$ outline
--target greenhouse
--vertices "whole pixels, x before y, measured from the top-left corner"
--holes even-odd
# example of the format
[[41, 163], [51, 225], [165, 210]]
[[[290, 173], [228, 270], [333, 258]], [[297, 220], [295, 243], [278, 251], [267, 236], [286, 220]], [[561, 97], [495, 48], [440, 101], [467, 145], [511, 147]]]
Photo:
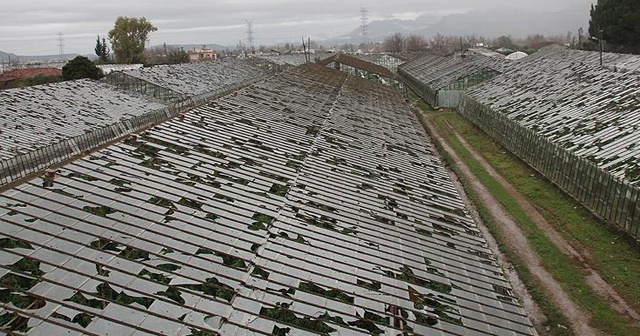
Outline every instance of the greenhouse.
[[476, 54], [469, 55], [459, 55], [448, 57], [433, 55], [429, 55], [404, 64], [399, 67], [398, 72], [403, 81], [423, 98], [428, 103], [434, 107], [445, 107], [454, 108], [460, 105], [461, 99], [461, 92], [483, 82], [491, 79], [501, 73], [509, 64], [507, 60]]
[[122, 141], [118, 141], [58, 167], [37, 178], [31, 178], [0, 193], [0, 261], [0, 284], [3, 293], [0, 320], [2, 331], [32, 335], [71, 335], [112, 333], [122, 335], [207, 335], [230, 334], [275, 335], [359, 335], [412, 333], [426, 335], [537, 335], [468, 210], [419, 122], [397, 90], [310, 63], [261, 80]]
[[262, 67], [265, 63], [252, 60], [244, 60], [226, 59], [218, 62], [204, 62], [174, 65], [157, 66], [122, 72], [116, 72], [106, 77], [104, 81], [121, 89], [138, 93], [175, 104], [190, 102], [195, 106], [205, 103], [209, 100], [242, 87], [262, 78], [271, 72], [268, 67]]
[[134, 94], [116, 91], [110, 85], [88, 80], [79, 80], [60, 83], [36, 86], [28, 88], [0, 91], [0, 105], [4, 107], [0, 120], [3, 129], [0, 133], [0, 186], [64, 160], [112, 140], [167, 118], [169, 114], [168, 106], [160, 102], [154, 102]]
[[[461, 113], [583, 204], [606, 220], [622, 228], [636, 238], [640, 235], [640, 147], [640, 109], [638, 104], [640, 87], [636, 72], [640, 69], [639, 56], [573, 50], [557, 45], [552, 45], [523, 59], [510, 62], [508, 66], [494, 67], [500, 74], [466, 88], [458, 105]], [[430, 56], [402, 66], [407, 78], [424, 98], [433, 103], [438, 92], [431, 88], [439, 88], [461, 80], [454, 64], [463, 64], [460, 60]]]

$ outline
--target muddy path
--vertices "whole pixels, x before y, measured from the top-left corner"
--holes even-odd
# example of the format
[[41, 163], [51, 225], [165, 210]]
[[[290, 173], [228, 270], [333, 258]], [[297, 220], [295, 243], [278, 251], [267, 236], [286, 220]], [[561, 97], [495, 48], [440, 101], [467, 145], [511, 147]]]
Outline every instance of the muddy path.
[[[451, 158], [469, 187], [473, 189], [485, 207], [489, 210], [509, 249], [521, 259], [556, 307], [558, 307], [570, 322], [572, 330], [578, 335], [601, 335], [601, 333], [589, 326], [589, 314], [573, 301], [561, 286], [543, 266], [540, 259], [531, 247], [524, 233], [504, 208], [478, 180], [468, 167], [456, 154], [439, 133], [432, 120], [433, 116], [428, 114], [424, 114], [424, 119], [431, 134]], [[483, 157], [458, 134], [452, 127], [451, 131], [463, 145], [491, 176], [502, 185], [508, 193], [529, 216], [541, 232], [566, 255], [576, 262], [585, 276], [585, 282], [617, 312], [633, 321], [640, 321], [640, 314], [631, 307], [602, 277], [590, 264], [588, 252], [581, 246], [571, 244], [558, 233], [545, 219], [532, 204], [485, 161]], [[545, 333], [543, 327], [547, 320], [530, 297], [515, 273], [509, 266], [506, 272], [511, 281], [518, 296], [522, 298], [523, 305], [541, 334]], [[486, 237], [490, 236], [488, 232], [484, 232]], [[503, 255], [500, 261], [506, 261]]]

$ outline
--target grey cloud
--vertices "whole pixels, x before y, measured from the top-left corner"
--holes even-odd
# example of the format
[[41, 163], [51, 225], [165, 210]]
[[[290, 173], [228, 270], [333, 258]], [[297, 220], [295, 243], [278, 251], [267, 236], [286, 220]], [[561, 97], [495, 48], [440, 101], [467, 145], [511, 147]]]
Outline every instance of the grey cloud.
[[55, 54], [57, 50], [56, 32], [64, 32], [66, 52], [88, 53], [92, 52], [95, 35], [106, 36], [118, 16], [146, 17], [158, 27], [158, 31], [151, 35], [151, 43], [214, 43], [232, 45], [245, 38], [244, 20], [249, 19], [254, 22], [256, 42], [263, 44], [288, 41], [298, 41], [302, 35], [317, 37], [328, 37], [347, 33], [359, 26], [359, 10], [361, 6], [367, 7], [371, 18], [388, 18], [405, 13], [417, 12], [424, 13], [451, 13], [475, 10], [490, 10], [505, 7], [516, 7], [530, 10], [544, 8], [550, 11], [572, 6], [588, 10], [591, 0], [540, 0], [535, 2], [522, 0], [459, 0], [454, 2], [449, 0], [377, 0], [352, 2], [343, 0], [271, 0], [213, 1], [209, 0], [155, 1], [112, 0], [99, 2], [76, 0], [57, 1], [31, 0], [10, 2], [3, 5], [3, 19], [0, 23], [0, 50], [22, 54]]

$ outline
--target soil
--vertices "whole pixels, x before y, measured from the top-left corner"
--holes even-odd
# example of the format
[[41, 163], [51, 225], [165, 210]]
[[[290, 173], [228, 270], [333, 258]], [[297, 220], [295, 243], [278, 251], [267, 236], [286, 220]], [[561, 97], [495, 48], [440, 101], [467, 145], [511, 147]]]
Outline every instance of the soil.
[[[521, 229], [508, 213], [475, 176], [444, 140], [433, 123], [432, 116], [425, 115], [425, 120], [430, 132], [452, 159], [470, 188], [478, 194], [483, 205], [489, 210], [505, 240], [507, 247], [523, 261], [536, 282], [540, 285], [553, 303], [564, 314], [571, 325], [569, 327], [578, 335], [603, 335], [589, 326], [590, 315], [571, 299], [560, 285], [542, 265], [541, 261], [530, 245]], [[477, 151], [472, 148], [452, 127], [452, 131], [477, 162], [481, 164], [492, 177], [502, 185], [509, 194], [530, 217], [544, 234], [565, 254], [581, 267], [586, 283], [599, 295], [608, 302], [615, 311], [640, 324], [640, 314], [629, 305], [602, 277], [590, 264], [588, 251], [578, 244], [572, 244], [562, 237], [545, 219], [528, 200], [492, 168]], [[500, 253], [494, 240], [481, 222], [476, 212], [474, 216], [489, 244], [501, 263], [506, 266], [506, 273], [516, 293], [522, 300], [523, 308], [527, 311], [539, 334], [543, 335], [547, 334], [547, 319], [533, 300], [504, 255]]]

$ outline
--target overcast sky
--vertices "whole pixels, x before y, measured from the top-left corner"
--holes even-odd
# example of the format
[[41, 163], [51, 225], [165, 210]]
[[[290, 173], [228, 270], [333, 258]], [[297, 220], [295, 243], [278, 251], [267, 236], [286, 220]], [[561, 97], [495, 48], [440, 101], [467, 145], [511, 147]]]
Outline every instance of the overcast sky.
[[76, 0], [29, 0], [13, 1], [3, 0], [0, 24], [0, 50], [21, 55], [59, 54], [58, 33], [62, 33], [65, 53], [93, 54], [96, 35], [106, 37], [118, 16], [145, 17], [159, 29], [150, 35], [150, 45], [167, 44], [214, 43], [234, 46], [241, 40], [246, 43], [246, 20], [253, 20], [255, 45], [285, 42], [298, 42], [303, 35], [320, 40], [347, 33], [360, 26], [360, 8], [367, 7], [370, 20], [389, 18], [411, 19], [426, 13], [441, 15], [464, 13], [475, 10], [488, 10], [507, 6], [530, 10], [558, 11], [569, 7], [587, 11], [594, 0], [386, 0], [353, 1], [341, 0], [226, 0], [108, 0], [98, 1]]

